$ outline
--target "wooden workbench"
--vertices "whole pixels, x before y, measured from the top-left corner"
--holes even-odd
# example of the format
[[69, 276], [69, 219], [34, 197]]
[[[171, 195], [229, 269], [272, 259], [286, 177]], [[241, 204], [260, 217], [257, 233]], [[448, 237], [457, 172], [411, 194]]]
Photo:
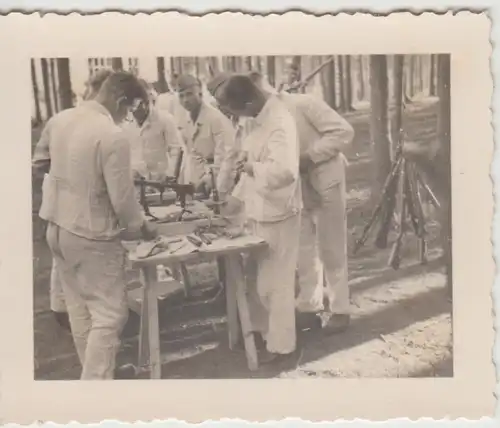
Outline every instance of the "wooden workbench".
[[[149, 370], [151, 379], [161, 379], [161, 364], [160, 341], [157, 294], [155, 292], [155, 285], [157, 281], [157, 265], [174, 266], [189, 261], [197, 260], [201, 261], [217, 257], [223, 257], [226, 268], [226, 296], [228, 332], [230, 349], [234, 349], [241, 332], [243, 337], [246, 356], [249, 369], [255, 371], [258, 367], [257, 353], [251, 327], [248, 303], [246, 292], [246, 277], [242, 260], [242, 254], [248, 254], [251, 258], [256, 251], [261, 251], [267, 247], [266, 243], [259, 240], [255, 237], [245, 236], [240, 238], [215, 240], [211, 245], [201, 247], [197, 252], [181, 252], [172, 254], [165, 252], [142, 259], [137, 258], [131, 243], [127, 244], [129, 251], [129, 259], [132, 265], [139, 268], [141, 273], [142, 295], [141, 320], [139, 340], [138, 370]], [[185, 235], [192, 232], [199, 222], [190, 222], [186, 223], [168, 224], [161, 225], [160, 235], [172, 237]]]

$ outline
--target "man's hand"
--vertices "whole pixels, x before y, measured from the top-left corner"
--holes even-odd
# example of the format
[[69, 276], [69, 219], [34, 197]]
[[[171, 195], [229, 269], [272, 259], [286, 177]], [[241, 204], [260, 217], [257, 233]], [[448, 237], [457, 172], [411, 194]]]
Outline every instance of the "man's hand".
[[253, 163], [249, 162], [247, 162], [242, 165], [241, 170], [251, 177], [255, 176], [254, 175], [254, 168]]
[[305, 173], [311, 170], [314, 165], [314, 163], [308, 154], [303, 154], [300, 156], [299, 163], [299, 169], [300, 173]]
[[158, 235], [158, 230], [156, 224], [146, 220], [143, 224], [142, 228], [141, 229], [142, 238], [147, 241], [154, 240]]
[[224, 202], [221, 207], [221, 211], [222, 215], [227, 216], [231, 216], [236, 214], [241, 210], [243, 205], [241, 201], [233, 196], [229, 195], [225, 197]]
[[136, 170], [133, 170], [133, 179], [135, 180], [139, 180], [144, 177]]

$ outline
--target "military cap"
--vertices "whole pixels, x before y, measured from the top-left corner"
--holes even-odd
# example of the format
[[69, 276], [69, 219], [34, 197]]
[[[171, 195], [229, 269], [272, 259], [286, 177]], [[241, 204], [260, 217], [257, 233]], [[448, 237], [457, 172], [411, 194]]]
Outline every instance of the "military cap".
[[207, 89], [209, 93], [213, 96], [214, 96], [218, 88], [226, 82], [233, 74], [231, 73], [225, 72], [221, 72], [212, 78], [207, 84]]
[[180, 92], [186, 90], [195, 86], [197, 86], [201, 87], [201, 82], [195, 77], [191, 75], [185, 74], [186, 75], [181, 75], [177, 78], [175, 82], [177, 87], [177, 90]]

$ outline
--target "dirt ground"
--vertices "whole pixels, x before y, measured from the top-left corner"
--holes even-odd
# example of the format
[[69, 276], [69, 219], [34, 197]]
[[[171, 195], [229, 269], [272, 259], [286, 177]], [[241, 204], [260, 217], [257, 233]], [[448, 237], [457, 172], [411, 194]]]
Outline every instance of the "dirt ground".
[[[438, 225], [431, 219], [436, 216], [429, 207], [429, 263], [423, 267], [417, 261], [417, 243], [412, 234], [405, 238], [401, 270], [395, 271], [386, 266], [390, 251], [376, 249], [371, 241], [349, 260], [349, 269], [353, 315], [351, 328], [338, 336], [324, 337], [318, 332], [304, 332], [299, 337], [299, 349], [296, 356], [284, 366], [250, 372], [247, 368], [244, 352], [228, 350], [224, 300], [213, 298], [216, 273], [214, 264], [191, 266], [190, 271], [196, 285], [197, 296], [189, 301], [176, 294], [160, 304], [162, 378], [259, 378], [282, 377], [294, 378], [337, 377], [453, 377], [452, 324], [452, 302], [445, 288], [446, 277], [439, 258], [441, 251], [437, 243]], [[70, 334], [58, 327], [49, 310], [49, 284], [51, 257], [47, 247], [40, 235], [38, 222], [34, 223], [34, 311], [35, 379], [78, 379], [80, 368]], [[348, 169], [348, 221], [350, 248], [370, 217], [373, 206], [369, 191], [372, 173], [369, 127], [369, 111], [362, 107], [346, 116], [357, 132], [355, 140], [346, 154], [350, 162]], [[404, 126], [408, 139], [428, 142], [435, 138], [437, 115], [435, 100], [423, 99], [408, 106]], [[129, 367], [137, 361], [137, 334], [140, 320], [132, 313], [123, 335], [122, 348], [118, 357], [118, 366]], [[33, 199], [35, 207], [40, 195], [35, 194]], [[146, 372], [136, 377], [146, 378]]]

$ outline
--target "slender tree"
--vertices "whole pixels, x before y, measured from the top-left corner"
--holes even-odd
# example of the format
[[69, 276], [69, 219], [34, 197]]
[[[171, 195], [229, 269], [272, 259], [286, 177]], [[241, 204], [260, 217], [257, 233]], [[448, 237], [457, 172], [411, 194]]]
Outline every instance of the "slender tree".
[[345, 81], [344, 79], [345, 87], [345, 102], [347, 111], [354, 111], [353, 104], [353, 93], [352, 89], [351, 60], [351, 55], [345, 55]]
[[431, 96], [435, 96], [436, 94], [436, 81], [435, 83], [436, 77], [436, 55], [431, 53], [430, 58], [430, 76], [429, 95]]
[[123, 70], [123, 59], [120, 57], [113, 57], [111, 60], [111, 66], [114, 71], [119, 71]]
[[365, 100], [366, 94], [365, 95], [366, 90], [365, 85], [364, 66], [363, 57], [361, 54], [359, 57], [359, 96], [360, 100]]
[[382, 190], [385, 181], [391, 169], [390, 142], [388, 120], [388, 85], [387, 62], [387, 56], [383, 55], [370, 55], [370, 75], [371, 105], [370, 132], [373, 146], [375, 166], [374, 187], [372, 191], [373, 197], [378, 197]]
[[44, 99], [46, 107], [47, 119], [49, 119], [53, 114], [52, 104], [51, 101], [50, 86], [48, 66], [47, 59], [42, 57], [41, 61], [42, 77], [43, 81], [44, 93]]
[[340, 111], [344, 112], [347, 110], [346, 101], [345, 86], [344, 82], [345, 82], [344, 76], [345, 72], [344, 61], [343, 55], [339, 55], [338, 58], [338, 62], [339, 66], [338, 68], [339, 90], [339, 107]]
[[157, 57], [157, 78], [159, 90], [163, 93], [168, 91], [168, 85], [166, 80], [165, 71], [165, 58], [163, 57]]
[[59, 83], [60, 105], [61, 110], [67, 109], [73, 107], [73, 94], [71, 81], [70, 74], [70, 64], [68, 58], [57, 58], [57, 71]]
[[54, 102], [54, 111], [57, 112], [59, 111], [59, 105], [58, 88], [56, 82], [56, 74], [55, 59], [49, 59], [50, 69], [51, 84], [52, 90], [52, 95]]
[[32, 58], [30, 62], [31, 66], [31, 73], [32, 85], [35, 107], [35, 117], [36, 123], [40, 123], [42, 121], [42, 117], [41, 113], [39, 95], [39, 90], [36, 75], [35, 60], [33, 59]]
[[253, 69], [253, 65], [252, 56], [246, 56], [245, 59], [245, 67], [247, 71], [251, 71]]
[[268, 80], [270, 85], [274, 87], [276, 86], [276, 57], [274, 56], [267, 56], [267, 74]]
[[393, 77], [393, 83], [394, 87], [393, 89], [395, 104], [394, 116], [391, 122], [391, 140], [392, 144], [391, 157], [394, 159], [395, 152], [402, 142], [401, 140], [402, 136], [402, 124], [403, 102], [404, 95], [403, 94], [403, 86], [404, 84], [403, 79], [404, 59], [403, 55], [398, 54], [394, 56]]
[[335, 60], [330, 61], [326, 66], [321, 72], [322, 83], [324, 96], [326, 101], [328, 105], [334, 109], [336, 108], [336, 65]]

